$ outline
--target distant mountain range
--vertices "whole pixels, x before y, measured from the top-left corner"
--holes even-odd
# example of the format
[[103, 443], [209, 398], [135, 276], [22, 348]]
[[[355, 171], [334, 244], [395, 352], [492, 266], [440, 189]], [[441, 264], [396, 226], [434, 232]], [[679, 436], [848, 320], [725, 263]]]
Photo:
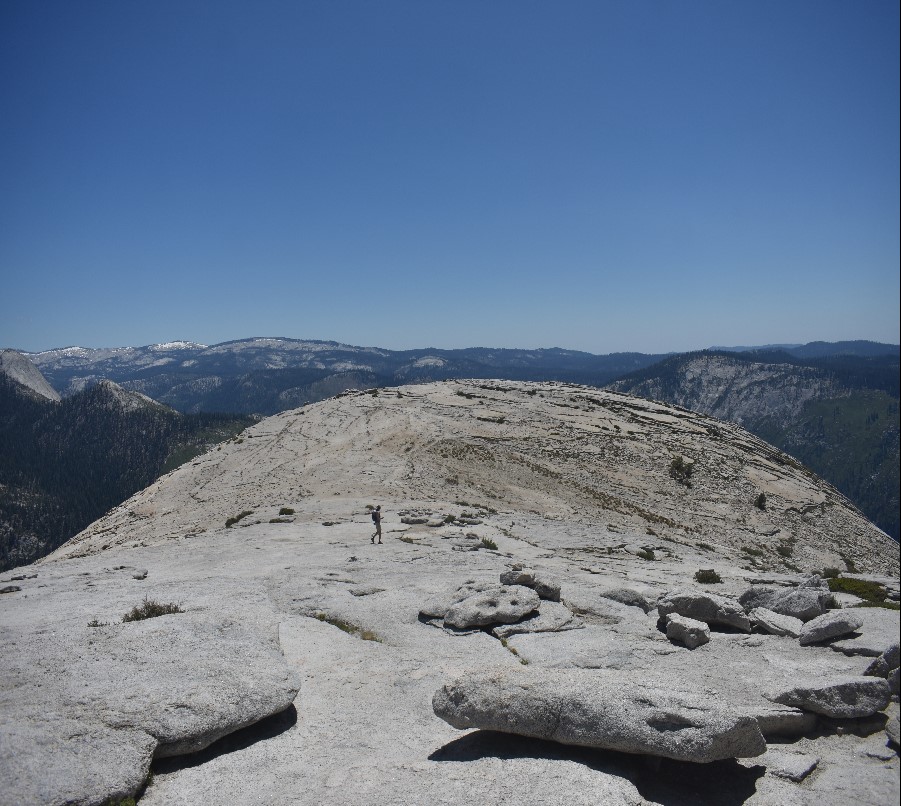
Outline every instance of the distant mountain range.
[[350, 388], [384, 386], [464, 377], [527, 380], [558, 380], [600, 386], [624, 374], [651, 365], [665, 356], [628, 353], [599, 356], [583, 352], [559, 349], [524, 350], [476, 348], [456, 350], [423, 349], [398, 351], [353, 346], [330, 342], [273, 338], [254, 338], [208, 346], [183, 341], [135, 348], [92, 349], [75, 347], [26, 354], [55, 388], [65, 396], [105, 378], [185, 412], [207, 411], [270, 414], [321, 400]]
[[136, 348], [97, 349], [72, 347], [36, 353], [0, 352], [0, 570], [44, 555], [161, 474], [243, 429], [257, 415], [267, 415], [324, 399], [352, 388], [368, 388], [456, 378], [556, 381], [603, 386], [675, 404], [739, 424], [804, 462], [852, 500], [873, 522], [897, 539], [899, 532], [898, 472], [899, 458], [899, 347], [863, 341], [753, 348], [670, 355], [627, 353], [601, 355], [561, 349], [486, 349], [394, 351], [307, 340], [255, 338], [208, 346], [182, 341]]

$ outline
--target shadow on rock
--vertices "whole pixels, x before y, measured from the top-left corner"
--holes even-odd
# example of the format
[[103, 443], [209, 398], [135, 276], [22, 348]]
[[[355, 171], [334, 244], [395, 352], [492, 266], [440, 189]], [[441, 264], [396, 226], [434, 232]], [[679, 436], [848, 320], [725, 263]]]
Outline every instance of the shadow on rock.
[[636, 787], [643, 798], [668, 806], [740, 806], [755, 794], [757, 780], [765, 774], [764, 766], [744, 767], [732, 759], [704, 764], [697, 764], [667, 759], [564, 745], [553, 742], [490, 731], [476, 730], [443, 746], [429, 756], [430, 761], [447, 762], [466, 762], [489, 758], [505, 759], [526, 758], [552, 760], [565, 760], [581, 764], [600, 772], [629, 780]]
[[224, 755], [247, 748], [258, 742], [273, 738], [287, 731], [295, 725], [298, 717], [296, 707], [292, 704], [286, 709], [254, 724], [223, 737], [205, 749], [191, 754], [165, 758], [155, 760], [152, 765], [153, 772], [168, 773], [198, 766]]

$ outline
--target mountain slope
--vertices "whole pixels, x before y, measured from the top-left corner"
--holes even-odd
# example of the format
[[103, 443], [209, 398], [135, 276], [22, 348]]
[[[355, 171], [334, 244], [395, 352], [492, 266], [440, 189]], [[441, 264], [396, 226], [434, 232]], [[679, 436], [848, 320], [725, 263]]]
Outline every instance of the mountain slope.
[[152, 482], [159, 474], [247, 426], [253, 419], [213, 415], [182, 415], [141, 395], [126, 391], [107, 380], [56, 403], [0, 372], [0, 570], [26, 563], [45, 555], [115, 505]]
[[899, 539], [899, 443], [898, 360], [891, 356], [851, 359], [844, 356], [807, 359], [794, 358], [783, 353], [758, 353], [741, 355], [705, 352], [676, 356], [610, 384], [610, 388], [667, 402], [737, 423], [789, 453], [833, 483], [882, 529]]
[[[870, 586], [897, 597], [898, 549], [827, 484], [736, 425], [630, 396], [570, 385], [472, 381], [436, 383], [351, 393], [268, 419], [156, 481], [44, 560], [6, 579], [0, 616], [5, 652], [0, 669], [0, 788], [11, 802], [104, 803], [139, 794], [145, 806], [208, 802], [330, 804], [521, 804], [526, 791], [531, 802], [614, 806], [770, 804], [804, 802], [826, 806], [897, 801], [898, 761], [879, 726], [898, 716], [884, 680], [862, 677], [874, 656], [898, 640], [898, 610], [872, 607], [837, 613], [860, 630], [833, 643], [804, 646], [795, 638], [711, 624], [708, 643], [692, 651], [666, 636], [654, 605], [677, 593], [718, 594], [717, 612], [743, 613], [737, 597], [766, 579], [766, 592], [825, 604], [829, 594], [797, 571], [850, 563], [891, 577]], [[523, 693], [552, 685], [567, 698], [534, 708], [555, 741], [562, 714], [604, 712], [614, 721], [597, 749], [515, 736], [524, 726], [510, 719], [501, 730], [459, 730], [441, 719], [434, 697], [456, 680], [488, 677], [520, 687], [499, 703], [500, 714], [523, 714]], [[837, 721], [783, 703], [773, 692], [832, 686], [838, 676], [855, 690], [879, 691], [862, 721]], [[484, 608], [500, 599], [532, 608], [458, 630], [436, 616], [473, 585], [486, 592]], [[367, 504], [382, 505], [384, 542], [373, 545]], [[713, 715], [720, 761], [701, 764]], [[642, 711], [620, 707], [636, 680], [641, 685]], [[526, 584], [547, 583], [557, 594], [498, 584], [510, 575]], [[655, 737], [653, 748], [616, 742], [635, 735]], [[731, 739], [738, 724], [755, 737], [753, 747]], [[807, 774], [802, 787], [784, 777], [786, 768]], [[151, 607], [161, 614], [136, 621], [124, 617]], [[718, 582], [700, 583], [700, 569], [715, 569]], [[487, 686], [473, 697], [495, 709]], [[673, 476], [673, 455], [683, 457], [681, 479]], [[765, 510], [753, 502], [765, 491]]]
[[39, 397], [56, 402], [60, 401], [60, 396], [38, 369], [31, 361], [19, 352], [12, 350], [1, 350], [0, 355], [0, 374], [4, 374], [10, 379]]
[[[242, 511], [269, 512], [325, 497], [384, 498], [409, 506], [411, 501], [475, 501], [495, 509], [511, 508], [584, 523], [587, 528], [642, 534], [659, 545], [712, 543], [739, 558], [744, 547], [759, 547], [761, 568], [841, 566], [845, 560], [862, 569], [897, 568], [895, 545], [862, 518], [844, 497], [793, 460], [734, 425], [634, 397], [573, 385], [462, 381], [349, 394], [270, 418], [245, 432], [243, 443], [230, 442], [164, 477], [68, 542], [54, 556], [76, 556], [127, 542], [157, 540], [217, 528]], [[690, 485], [681, 482], [671, 473], [674, 456], [694, 465]], [[765, 511], [754, 505], [761, 491], [767, 498]]]

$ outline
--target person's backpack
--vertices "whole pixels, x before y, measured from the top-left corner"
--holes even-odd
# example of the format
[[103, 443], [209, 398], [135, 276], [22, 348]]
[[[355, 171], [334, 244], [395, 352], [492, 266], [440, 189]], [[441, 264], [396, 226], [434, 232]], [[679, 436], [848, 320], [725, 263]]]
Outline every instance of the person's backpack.
[[373, 523], [378, 523], [378, 513], [375, 509], [371, 512], [371, 516]]

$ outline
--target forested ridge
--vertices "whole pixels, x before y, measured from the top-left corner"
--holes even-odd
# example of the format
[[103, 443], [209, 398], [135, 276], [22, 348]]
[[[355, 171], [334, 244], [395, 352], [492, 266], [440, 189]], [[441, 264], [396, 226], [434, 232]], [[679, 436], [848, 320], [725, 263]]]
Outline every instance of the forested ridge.
[[146, 405], [125, 408], [107, 386], [98, 385], [55, 403], [36, 396], [0, 372], [0, 570], [29, 563], [53, 550], [100, 516], [177, 465], [242, 430], [255, 419], [221, 414], [181, 414], [148, 401]]

